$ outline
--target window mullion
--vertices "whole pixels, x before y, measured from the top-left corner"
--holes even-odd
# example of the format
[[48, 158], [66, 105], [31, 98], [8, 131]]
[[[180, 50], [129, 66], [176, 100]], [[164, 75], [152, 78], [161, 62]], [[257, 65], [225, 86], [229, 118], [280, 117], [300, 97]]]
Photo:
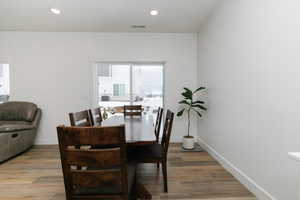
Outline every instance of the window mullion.
[[134, 64], [130, 63], [130, 105], [134, 104], [133, 103], [133, 65]]

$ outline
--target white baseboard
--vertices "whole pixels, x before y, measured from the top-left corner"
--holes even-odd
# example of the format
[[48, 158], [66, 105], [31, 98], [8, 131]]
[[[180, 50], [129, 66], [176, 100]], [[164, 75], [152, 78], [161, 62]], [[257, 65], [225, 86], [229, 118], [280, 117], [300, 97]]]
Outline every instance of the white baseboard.
[[171, 137], [170, 142], [173, 143], [181, 143], [182, 141], [182, 136], [180, 137]]
[[228, 171], [238, 180], [250, 191], [255, 195], [258, 200], [278, 200], [260, 186], [252, 179], [249, 177], [242, 171], [235, 166], [213, 148], [204, 141], [199, 138], [198, 141], [199, 145], [202, 147], [215, 159]]
[[35, 143], [33, 144], [38, 145], [56, 145], [59, 143], [55, 140], [35, 140]]

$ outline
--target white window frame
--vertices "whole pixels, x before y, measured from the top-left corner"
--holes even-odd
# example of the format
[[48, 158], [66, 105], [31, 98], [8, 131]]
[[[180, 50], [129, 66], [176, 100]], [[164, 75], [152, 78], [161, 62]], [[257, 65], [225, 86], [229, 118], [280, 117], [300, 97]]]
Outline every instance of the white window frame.
[[130, 93], [130, 103], [132, 106], [133, 98], [133, 94], [132, 96], [133, 88], [132, 90], [133, 82], [133, 66], [136, 65], [150, 66], [157, 65], [161, 65], [163, 68], [162, 72], [163, 74], [162, 76], [163, 80], [162, 93], [163, 91], [162, 100], [162, 105], [164, 108], [165, 102], [165, 70], [166, 62], [162, 61], [163, 62], [133, 62], [129, 61], [125, 62], [118, 62], [112, 61], [114, 62], [104, 61], [96, 61], [92, 62], [92, 97], [91, 106], [94, 107], [99, 107], [98, 102], [99, 104], [99, 96], [98, 79], [97, 64], [102, 63], [114, 64], [114, 65], [118, 64], [123, 65], [129, 65], [130, 67]]
[[[7, 79], [8, 83], [8, 97], [7, 101], [8, 101], [11, 95], [11, 82], [10, 84], [11, 76], [10, 78], [11, 74], [11, 70], [10, 67], [11, 67], [9, 63], [10, 62], [4, 62], [0, 61], [0, 65], [8, 65], [8, 81]], [[6, 101], [1, 101], [1, 100], [0, 98], [0, 103], [2, 103]]]
[[101, 76], [104, 77], [108, 77], [106, 78], [112, 77], [112, 65], [108, 63], [108, 76]]

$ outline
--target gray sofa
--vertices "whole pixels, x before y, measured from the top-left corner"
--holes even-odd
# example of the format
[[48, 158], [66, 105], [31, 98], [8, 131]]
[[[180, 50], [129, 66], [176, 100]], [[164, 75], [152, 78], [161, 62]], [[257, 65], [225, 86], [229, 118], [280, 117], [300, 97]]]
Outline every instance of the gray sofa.
[[33, 145], [35, 139], [41, 116], [41, 111], [35, 104], [27, 102], [15, 102], [11, 101], [0, 104], [0, 163], [28, 149]]

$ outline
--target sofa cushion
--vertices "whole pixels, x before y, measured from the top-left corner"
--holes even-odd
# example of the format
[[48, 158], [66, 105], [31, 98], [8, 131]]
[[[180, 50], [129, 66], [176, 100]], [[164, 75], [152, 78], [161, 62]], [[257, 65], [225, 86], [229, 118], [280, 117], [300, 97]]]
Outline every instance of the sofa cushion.
[[28, 102], [19, 102], [9, 101], [11, 102], [7, 102], [0, 104], [0, 120], [3, 121], [24, 121], [31, 122], [33, 121], [38, 108], [37, 107], [35, 104]]

